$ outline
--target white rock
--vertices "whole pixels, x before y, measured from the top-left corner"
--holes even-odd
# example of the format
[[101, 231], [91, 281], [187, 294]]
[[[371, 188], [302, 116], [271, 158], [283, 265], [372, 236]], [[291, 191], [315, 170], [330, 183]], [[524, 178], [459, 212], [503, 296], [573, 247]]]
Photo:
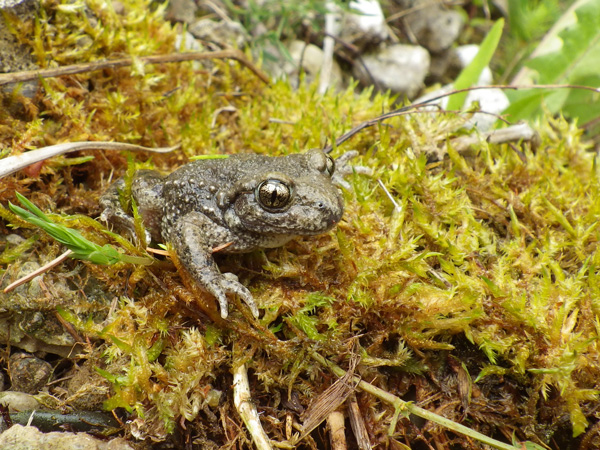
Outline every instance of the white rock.
[[175, 43], [175, 51], [201, 51], [204, 49], [201, 43], [195, 39], [195, 37], [188, 31], [184, 32], [186, 33], [181, 33], [176, 36]]
[[86, 433], [78, 433], [58, 432], [42, 433], [37, 428], [30, 426], [23, 426], [17, 424], [0, 434], [0, 448], [8, 450], [25, 450], [29, 449], [44, 450], [134, 450], [124, 439], [118, 438], [107, 441], [97, 439]]
[[327, 34], [338, 37], [345, 42], [351, 43], [355, 46], [362, 47], [369, 45], [376, 45], [388, 38], [389, 34], [384, 15], [378, 0], [352, 0], [348, 6], [349, 11], [340, 9], [333, 1], [329, 0], [326, 3], [328, 11], [325, 17]]
[[497, 119], [496, 115], [500, 114], [511, 104], [503, 90], [495, 88], [485, 89], [470, 91], [465, 101], [466, 106], [478, 102], [482, 113], [475, 113], [469, 120], [465, 127], [468, 128], [476, 127], [479, 131], [487, 131], [492, 128]]
[[[500, 114], [509, 106], [510, 102], [502, 90], [494, 88], [482, 89], [470, 91], [466, 97], [463, 109], [469, 109], [474, 102], [478, 102], [479, 108], [482, 112], [473, 114], [466, 122], [464, 126], [467, 130], [474, 127], [483, 132], [490, 130], [498, 118], [494, 115]], [[415, 100], [413, 103], [420, 103], [452, 91], [455, 88], [450, 84]], [[449, 97], [445, 97], [440, 100], [430, 104], [434, 105], [438, 105], [446, 110]]]
[[366, 43], [378, 43], [386, 39], [389, 35], [384, 15], [378, 0], [352, 0], [349, 4], [349, 9], [357, 13], [344, 12], [342, 16], [342, 23], [340, 33], [340, 37], [344, 40], [354, 41], [356, 40]]
[[403, 94], [410, 98], [414, 97], [421, 89], [429, 69], [430, 61], [429, 53], [422, 47], [409, 45], [397, 44], [363, 56], [362, 61], [367, 70], [358, 59], [355, 63], [353, 69], [354, 75], [365, 85], [375, 84], [381, 90], [390, 90], [395, 93]]
[[11, 412], [17, 412], [33, 410], [40, 409], [41, 407], [39, 403], [33, 395], [21, 392], [11, 391], [7, 391], [0, 393], [0, 405], [2, 405], [9, 408]]

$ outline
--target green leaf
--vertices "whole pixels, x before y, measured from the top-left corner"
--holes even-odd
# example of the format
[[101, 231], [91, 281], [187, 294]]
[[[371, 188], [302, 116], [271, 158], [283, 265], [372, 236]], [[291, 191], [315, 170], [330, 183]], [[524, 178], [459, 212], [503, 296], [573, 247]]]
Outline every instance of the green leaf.
[[501, 298], [506, 297], [506, 294], [492, 281], [488, 278], [482, 275], [480, 275], [480, 277], [484, 282], [485, 283], [492, 294], [494, 298]]
[[96, 366], [94, 368], [98, 374], [99, 374], [110, 382], [110, 383], [115, 384], [121, 383], [125, 381], [125, 377], [121, 376], [114, 375], [107, 371]]
[[[539, 55], [532, 58], [525, 64], [531, 71], [523, 79], [531, 79], [540, 84], [569, 84], [587, 86], [598, 88], [600, 84], [600, 74], [597, 70], [600, 66], [600, 0], [578, 1], [558, 22], [566, 24], [556, 35], [549, 35], [540, 43], [540, 48], [536, 51]], [[577, 89], [556, 89], [552, 90], [533, 92], [525, 90], [506, 92], [512, 104], [504, 113], [511, 115], [511, 120], [530, 119], [541, 114], [544, 106], [551, 114], [561, 113], [570, 118], [578, 118], [581, 124], [591, 122], [600, 116], [600, 92]], [[521, 83], [519, 76], [515, 83]]]
[[[467, 88], [476, 84], [483, 70], [489, 63], [496, 49], [502, 34], [504, 23], [504, 19], [499, 19], [494, 25], [486, 37], [481, 44], [478, 53], [470, 64], [464, 68], [454, 84], [454, 89], [458, 90]], [[463, 106], [468, 92], [463, 92], [451, 96], [448, 102], [447, 110], [460, 110]]]
[[107, 244], [103, 246], [94, 243], [88, 240], [77, 230], [72, 229], [59, 224], [55, 223], [36, 206], [26, 198], [17, 192], [16, 194], [17, 198], [28, 210], [26, 210], [9, 202], [9, 208], [16, 214], [23, 219], [37, 226], [42, 229], [52, 237], [72, 251], [71, 257], [79, 259], [87, 260], [95, 264], [106, 265], [114, 264], [122, 261], [137, 264], [151, 264], [153, 259], [146, 257], [139, 257], [122, 254], [113, 247]]
[[598, 75], [598, 67], [600, 67], [600, 0], [591, 0], [584, 3], [575, 11], [576, 21], [573, 25], [567, 27], [558, 35], [561, 46], [557, 51], [538, 56], [530, 60], [526, 65], [536, 71], [539, 76], [537, 80], [540, 84], [565, 83], [571, 80], [591, 75]]
[[162, 338], [161, 338], [156, 341], [148, 351], [148, 361], [151, 362], [155, 361], [161, 354], [167, 343], [166, 339]]
[[126, 353], [130, 354], [133, 353], [133, 348], [127, 343], [123, 341], [115, 336], [111, 335], [109, 335], [109, 337], [114, 344], [121, 350]]

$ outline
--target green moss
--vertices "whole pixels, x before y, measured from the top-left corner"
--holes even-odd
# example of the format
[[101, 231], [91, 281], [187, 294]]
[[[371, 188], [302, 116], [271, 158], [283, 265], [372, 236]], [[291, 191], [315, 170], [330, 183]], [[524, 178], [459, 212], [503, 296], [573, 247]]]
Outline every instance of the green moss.
[[[600, 173], [593, 154], [588, 153], [577, 128], [563, 120], [547, 118], [536, 125], [542, 139], [535, 150], [527, 144], [493, 146], [482, 140], [469, 158], [453, 150], [452, 137], [460, 133], [460, 117], [422, 113], [399, 117], [360, 133], [334, 154], [355, 147], [361, 154], [356, 163], [373, 168], [374, 176], [349, 176], [353, 191], [345, 192], [346, 210], [343, 222], [328, 235], [296, 240], [284, 248], [221, 260], [222, 269], [237, 273], [266, 311], [260, 323], [251, 321], [239, 303], [227, 322], [220, 321], [211, 297], [189, 293], [168, 261], [146, 268], [104, 270], [86, 263], [86, 270], [106, 283], [107, 289], [126, 297], [104, 325], [82, 321], [78, 327], [103, 341], [92, 351], [104, 353], [115, 391], [107, 407], [124, 407], [141, 415], [143, 432], [160, 437], [172, 431], [182, 417], [199, 428], [211, 428], [201, 409], [231, 414], [230, 367], [242, 357], [253, 373], [253, 400], [281, 420], [267, 424], [269, 435], [283, 441], [285, 412], [276, 399], [294, 395], [304, 407], [333, 380], [328, 372], [305, 356], [314, 350], [343, 364], [353, 352], [362, 356], [357, 372], [400, 397], [415, 385], [418, 403], [434, 397], [428, 406], [483, 430], [518, 431], [517, 438], [550, 442], [554, 432], [581, 434], [593, 419], [600, 368], [596, 314], [600, 313], [598, 232]], [[302, 86], [297, 92], [281, 81], [266, 87], [247, 70], [229, 62], [215, 61], [203, 66], [187, 63], [126, 68], [48, 79], [25, 118], [0, 117], [1, 143], [15, 154], [25, 149], [65, 140], [110, 140], [161, 146], [182, 142], [182, 151], [152, 157], [136, 154], [129, 166], [171, 170], [195, 155], [253, 152], [278, 155], [326, 145], [359, 123], [392, 108], [393, 98], [372, 92], [317, 95], [316, 86]], [[22, 41], [32, 46], [41, 67], [102, 59], [172, 52], [176, 33], [146, 1], [124, 1], [125, 12], [119, 15], [103, 2], [44, 2], [38, 21], [25, 26]], [[27, 193], [44, 210], [97, 216], [99, 193], [128, 168], [125, 156], [108, 153], [74, 166], [47, 162], [37, 180], [17, 174], [4, 181], [9, 187]], [[393, 412], [359, 393], [367, 423], [383, 444]], [[477, 393], [465, 409], [455, 380], [461, 363], [467, 367]], [[76, 224], [98, 239], [111, 240], [83, 219]], [[221, 410], [208, 404], [218, 390], [226, 393]], [[568, 413], [573, 427], [559, 430], [553, 423]], [[243, 343], [244, 355], [232, 355], [232, 343]], [[550, 404], [554, 411], [542, 417], [536, 410]], [[430, 154], [447, 154], [443, 161], [431, 161]], [[535, 425], [523, 427], [524, 414]], [[9, 191], [2, 192], [2, 200], [13, 199]], [[224, 446], [227, 437], [212, 437]], [[36, 242], [42, 252], [47, 239]]]

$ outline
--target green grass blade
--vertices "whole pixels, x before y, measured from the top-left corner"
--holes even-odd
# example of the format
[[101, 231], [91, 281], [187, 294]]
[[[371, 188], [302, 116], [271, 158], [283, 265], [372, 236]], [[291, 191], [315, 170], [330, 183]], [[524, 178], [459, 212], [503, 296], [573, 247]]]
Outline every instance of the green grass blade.
[[[504, 24], [504, 19], [499, 19], [494, 25], [486, 37], [481, 44], [478, 53], [470, 64], [464, 68], [454, 84], [454, 89], [458, 90], [467, 88], [476, 84], [482, 71], [489, 63], [498, 45], [502, 32]], [[460, 110], [463, 106], [468, 92], [463, 92], [451, 96], [448, 102], [447, 110]]]
[[109, 245], [100, 246], [88, 240], [77, 230], [66, 227], [60, 224], [55, 223], [30, 201], [18, 193], [16, 195], [18, 199], [28, 210], [15, 205], [9, 202], [9, 207], [11, 211], [26, 221], [31, 223], [39, 227], [56, 240], [73, 252], [71, 256], [72, 258], [87, 260], [95, 264], [108, 265], [123, 261], [138, 264], [152, 264], [152, 258], [130, 256], [120, 253], [113, 247]]

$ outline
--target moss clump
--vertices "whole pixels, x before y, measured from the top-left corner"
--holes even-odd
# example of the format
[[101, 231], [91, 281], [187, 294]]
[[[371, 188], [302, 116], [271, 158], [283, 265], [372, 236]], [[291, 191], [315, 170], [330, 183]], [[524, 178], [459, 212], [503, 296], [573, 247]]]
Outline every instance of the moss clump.
[[[62, 313], [90, 335], [102, 338], [88, 348], [91, 355], [103, 354], [109, 364], [103, 373], [115, 386], [107, 407], [136, 412], [135, 430], [142, 435], [163, 439], [185, 421], [186, 433], [222, 445], [246, 438], [232, 404], [230, 367], [245, 363], [250, 369], [253, 398], [259, 410], [266, 413], [263, 423], [271, 439], [286, 440], [285, 416], [295, 416], [336, 379], [307, 355], [315, 351], [345, 367], [356, 352], [362, 359], [356, 370], [363, 377], [382, 388], [483, 432], [546, 443], [554, 448], [574, 448], [594, 417], [600, 366], [598, 359], [598, 232], [600, 172], [574, 124], [548, 118], [536, 125], [541, 139], [538, 147], [478, 144], [468, 159], [453, 149], [452, 138], [460, 132], [460, 117], [418, 114], [393, 119], [378, 128], [366, 129], [346, 145], [361, 151], [357, 163], [374, 169], [373, 177], [352, 176], [353, 191], [346, 192], [346, 214], [336, 230], [324, 236], [296, 240], [283, 248], [220, 260], [221, 269], [234, 272], [250, 287], [265, 315], [255, 323], [239, 303], [227, 321], [220, 320], [212, 297], [188, 293], [172, 264], [163, 260], [150, 267], [106, 268], [84, 263], [88, 275], [104, 281], [107, 290], [122, 298], [116, 310], [102, 323]], [[391, 109], [394, 99], [368, 92], [318, 95], [312, 86], [293, 90], [283, 81], [266, 87], [248, 71], [233, 64], [216, 61], [203, 67], [190, 63], [137, 67], [81, 74], [43, 81], [43, 93], [31, 101], [14, 96], [9, 100], [35, 106], [22, 118], [0, 114], [0, 140], [12, 153], [65, 140], [111, 140], [161, 146], [182, 142], [182, 150], [169, 155], [134, 155], [135, 163], [170, 171], [197, 154], [251, 152], [283, 154], [326, 145], [358, 123]], [[33, 48], [41, 66], [173, 51], [176, 32], [156, 10], [137, 20], [139, 10], [152, 10], [145, 0], [126, 1], [121, 15], [102, 3], [43, 2], [39, 19], [20, 38]], [[45, 210], [98, 217], [97, 199], [110, 181], [127, 170], [126, 156], [106, 153], [75, 166], [49, 160], [34, 179], [18, 173], [4, 180], [0, 196], [4, 206], [17, 189]], [[438, 446], [451, 441], [459, 448], [473, 448], [470, 442], [427, 424], [418, 437], [406, 418], [388, 437], [387, 429], [394, 412], [365, 393], [356, 396], [373, 443], [409, 442], [424, 438]], [[33, 246], [41, 253], [52, 243], [43, 235]], [[441, 162], [428, 159], [433, 150], [447, 155]], [[7, 245], [4, 260], [15, 260]], [[82, 233], [93, 229], [81, 220]], [[305, 447], [317, 446], [309, 437]]]

